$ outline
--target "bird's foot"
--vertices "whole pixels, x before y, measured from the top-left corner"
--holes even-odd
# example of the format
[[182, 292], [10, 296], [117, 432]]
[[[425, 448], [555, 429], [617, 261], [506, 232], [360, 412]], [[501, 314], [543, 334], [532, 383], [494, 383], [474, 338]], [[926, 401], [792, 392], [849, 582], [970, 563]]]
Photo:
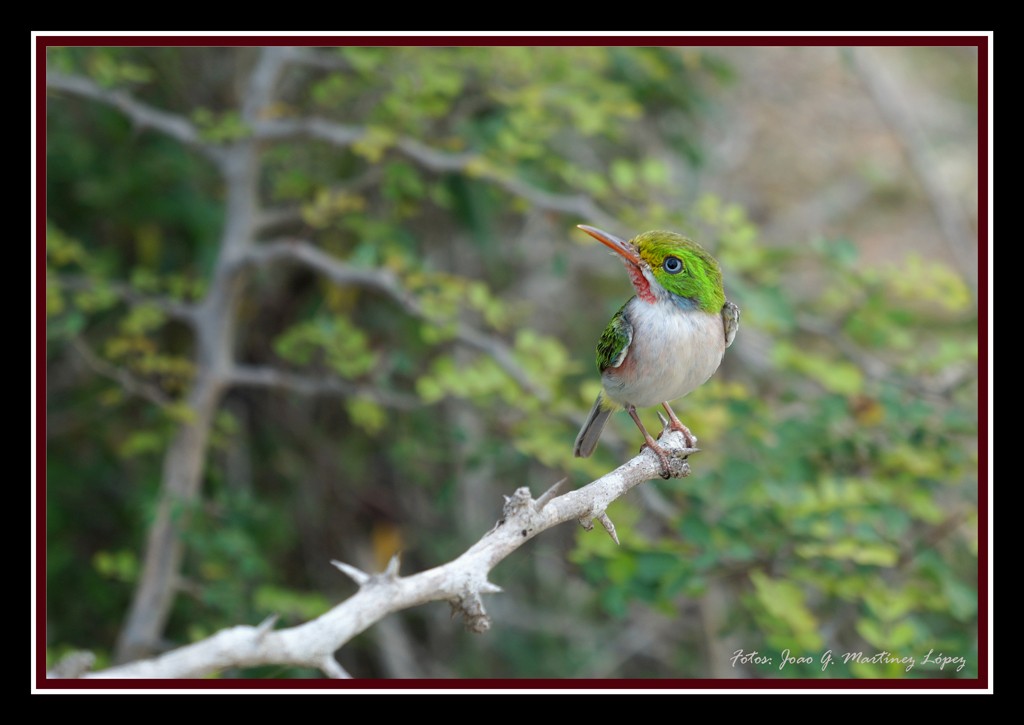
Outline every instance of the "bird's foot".
[[670, 423], [670, 429], [678, 431], [683, 435], [687, 448], [694, 449], [696, 448], [697, 439], [687, 427], [677, 420]]
[[[650, 448], [658, 457], [661, 463], [662, 470], [661, 474], [662, 478], [667, 479], [671, 477], [672, 473], [668, 455], [649, 433], [636, 413], [635, 406], [631, 405], [627, 407], [627, 411], [643, 434], [646, 442], [640, 449], [642, 451], [644, 447]], [[695, 438], [689, 433], [689, 438], [695, 442]], [[678, 423], [678, 419], [672, 414], [673, 419]]]
[[644, 448], [648, 448], [654, 452], [660, 460], [662, 469], [661, 474], [661, 478], [668, 480], [671, 476], [671, 469], [668, 455], [662, 447], [651, 441], [641, 446], [640, 451], [642, 452]]
[[[683, 435], [687, 448], [696, 449], [697, 438], [692, 433], [688, 427], [681, 422], [667, 402], [662, 405], [669, 414], [669, 419], [668, 427], [672, 430], [678, 431]], [[664, 418], [661, 419], [664, 423]]]

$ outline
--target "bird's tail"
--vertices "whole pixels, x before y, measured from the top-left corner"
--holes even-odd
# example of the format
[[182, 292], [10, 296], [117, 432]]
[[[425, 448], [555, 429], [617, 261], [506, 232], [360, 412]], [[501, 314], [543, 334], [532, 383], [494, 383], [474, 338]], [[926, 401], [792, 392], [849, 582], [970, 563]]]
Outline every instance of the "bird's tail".
[[596, 446], [607, 421], [614, 408], [608, 407], [603, 398], [603, 394], [599, 394], [590, 412], [575, 441], [574, 452], [575, 457], [589, 457], [593, 452]]

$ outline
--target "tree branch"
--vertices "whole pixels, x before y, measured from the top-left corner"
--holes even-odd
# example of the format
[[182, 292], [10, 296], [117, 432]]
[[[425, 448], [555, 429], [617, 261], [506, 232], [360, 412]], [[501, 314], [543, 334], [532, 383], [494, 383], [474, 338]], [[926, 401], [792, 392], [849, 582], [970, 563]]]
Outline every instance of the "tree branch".
[[352, 66], [346, 59], [338, 55], [330, 55], [326, 53], [300, 48], [287, 48], [287, 60], [294, 63], [327, 70], [351, 70]]
[[[198, 145], [215, 159], [224, 181], [224, 220], [217, 257], [206, 294], [195, 306], [194, 327], [196, 377], [186, 399], [193, 413], [192, 419], [181, 425], [165, 453], [159, 498], [149, 531], [143, 560], [132, 601], [115, 647], [116, 661], [125, 662], [152, 653], [170, 615], [185, 547], [181, 534], [188, 524], [188, 516], [178, 512], [199, 496], [212, 423], [226, 386], [223, 380], [234, 364], [234, 347], [238, 302], [242, 287], [237, 261], [253, 243], [253, 225], [259, 206], [260, 148], [249, 137], [219, 148], [200, 143], [196, 129], [182, 119], [170, 123], [168, 114], [155, 113], [126, 96], [110, 96], [129, 117], [155, 118], [169, 131], [179, 130], [178, 139]], [[277, 48], [264, 48], [247, 79], [246, 86], [257, 102], [268, 103], [284, 63]], [[263, 110], [248, 99], [242, 109], [247, 123], [252, 123]], [[101, 98], [108, 98], [100, 89]]]
[[164, 409], [173, 402], [164, 392], [157, 387], [144, 382], [137, 379], [125, 370], [107, 362], [96, 355], [80, 337], [73, 337], [71, 341], [71, 345], [93, 371], [116, 382], [129, 392], [139, 396]]
[[[565, 195], [546, 192], [489, 167], [480, 154], [473, 152], [458, 153], [439, 151], [410, 137], [400, 137], [393, 142], [394, 148], [428, 169], [438, 172], [460, 172], [483, 178], [528, 201], [537, 208], [575, 215], [594, 223], [613, 228], [618, 227], [618, 221], [605, 212], [588, 196], [583, 194]], [[140, 127], [152, 128], [200, 151], [220, 165], [224, 164], [228, 157], [226, 150], [204, 141], [195, 126], [185, 118], [150, 106], [121, 91], [104, 88], [88, 78], [48, 72], [47, 87], [105, 103], [119, 110]], [[366, 127], [338, 123], [320, 118], [290, 119], [257, 119], [254, 107], [245, 109], [251, 121], [254, 138], [258, 140], [280, 140], [296, 137], [311, 137], [342, 147], [349, 147], [365, 137], [369, 131]], [[254, 72], [252, 84], [260, 90], [259, 98], [267, 97], [272, 87], [266, 84], [268, 79], [274, 79], [282, 61], [290, 57], [286, 52], [279, 55], [264, 56]]]
[[[441, 322], [432, 318], [422, 307], [417, 299], [403, 287], [398, 276], [386, 269], [369, 269], [350, 266], [308, 242], [296, 240], [271, 242], [249, 249], [244, 260], [256, 264], [266, 264], [283, 260], [304, 264], [338, 284], [362, 286], [380, 292], [397, 303], [410, 315], [429, 322]], [[527, 392], [545, 401], [550, 400], [550, 392], [536, 385], [517, 362], [510, 347], [502, 339], [486, 334], [463, 322], [458, 322], [455, 333], [455, 339], [465, 345], [491, 356], [503, 370]]]
[[[536, 208], [570, 214], [610, 228], [617, 228], [620, 222], [608, 214], [586, 194], [567, 195], [550, 193], [530, 185], [491, 166], [481, 154], [474, 152], [450, 152], [440, 151], [409, 137], [398, 137], [389, 146], [428, 169], [439, 173], [458, 172], [486, 180], [528, 201]], [[366, 137], [370, 131], [366, 127], [335, 122], [321, 118], [311, 117], [300, 119], [266, 119], [255, 123], [253, 129], [255, 138], [265, 140], [282, 140], [295, 137], [312, 137], [346, 149]]]
[[184, 117], [155, 108], [134, 98], [123, 91], [105, 88], [85, 77], [67, 75], [49, 70], [46, 75], [47, 87], [52, 89], [70, 93], [104, 103], [119, 110], [140, 128], [151, 128], [198, 150], [216, 163], [221, 164], [225, 158], [225, 151], [204, 141], [195, 126]]
[[361, 385], [334, 377], [326, 378], [318, 378], [297, 374], [267, 366], [256, 366], [236, 365], [228, 373], [226, 377], [227, 384], [237, 386], [275, 388], [287, 390], [306, 395], [315, 395], [326, 394], [371, 400], [386, 407], [403, 410], [410, 410], [422, 407], [423, 403], [418, 397], [397, 392], [384, 390], [371, 386]]
[[[661, 474], [661, 465], [656, 455], [647, 449], [613, 471], [583, 487], [554, 497], [550, 491], [535, 500], [524, 486], [506, 498], [501, 519], [480, 540], [452, 562], [406, 577], [399, 576], [398, 558], [393, 558], [383, 573], [371, 575], [343, 562], [332, 562], [359, 586], [357, 593], [313, 621], [272, 632], [273, 619], [258, 626], [237, 626], [220, 632], [207, 639], [157, 657], [85, 675], [89, 677], [118, 678], [197, 678], [228, 667], [245, 667], [270, 664], [314, 667], [333, 677], [347, 676], [334, 659], [334, 653], [357, 635], [390, 614], [432, 601], [449, 601], [454, 612], [463, 616], [467, 628], [475, 632], [486, 632], [492, 625], [481, 596], [502, 591], [488, 579], [491, 570], [533, 537], [566, 521], [577, 520], [590, 531], [595, 520], [604, 522], [610, 534], [615, 530], [607, 516], [607, 506], [636, 486]], [[681, 433], [665, 428], [659, 441], [668, 454], [673, 477], [686, 477], [690, 472], [687, 456], [695, 451], [686, 447]], [[558, 491], [565, 481], [558, 482], [553, 489]]]
[[93, 290], [101, 287], [111, 291], [119, 298], [136, 305], [152, 305], [157, 307], [169, 317], [190, 325], [195, 325], [196, 308], [195, 304], [181, 301], [164, 296], [146, 294], [127, 283], [96, 279], [84, 276], [70, 275], [60, 275], [55, 278], [57, 283], [61, 288], [74, 291], [84, 291]]
[[255, 121], [260, 113], [271, 103], [274, 89], [281, 75], [282, 66], [290, 56], [290, 48], [275, 46], [263, 47], [248, 81], [248, 88], [242, 104], [242, 114], [248, 123]]
[[[305, 219], [303, 215], [303, 207], [300, 203], [275, 207], [266, 207], [259, 209], [254, 224], [254, 232], [259, 233], [275, 227], [288, 225], [305, 224]], [[356, 177], [346, 180], [344, 184], [331, 185], [323, 190], [330, 194], [354, 194], [380, 184], [383, 174], [380, 166], [372, 166]]]

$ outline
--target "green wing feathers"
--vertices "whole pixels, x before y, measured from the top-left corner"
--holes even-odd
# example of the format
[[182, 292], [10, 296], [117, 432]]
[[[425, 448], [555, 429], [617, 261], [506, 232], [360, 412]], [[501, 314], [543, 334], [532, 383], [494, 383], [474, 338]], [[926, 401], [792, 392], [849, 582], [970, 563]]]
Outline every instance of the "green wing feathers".
[[[624, 313], [628, 301], [617, 312], [603, 332], [597, 346], [597, 368], [602, 372], [611, 367], [619, 367], [625, 358], [633, 337], [633, 328]], [[574, 452], [575, 457], [589, 457], [595, 449], [604, 427], [611, 413], [617, 408], [604, 399], [603, 394], [599, 394], [590, 412], [575, 441]]]
[[633, 337], [633, 328], [624, 313], [628, 301], [617, 312], [603, 332], [597, 346], [597, 368], [602, 372], [610, 367], [617, 367], [621, 364], [625, 357]]

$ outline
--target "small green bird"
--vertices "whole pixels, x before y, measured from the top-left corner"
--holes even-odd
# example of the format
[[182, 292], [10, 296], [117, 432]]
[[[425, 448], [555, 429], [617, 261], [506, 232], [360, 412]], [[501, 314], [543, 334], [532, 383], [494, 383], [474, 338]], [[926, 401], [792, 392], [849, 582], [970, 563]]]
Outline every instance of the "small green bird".
[[726, 300], [719, 263], [696, 242], [670, 231], [647, 231], [627, 241], [588, 225], [577, 226], [621, 256], [637, 294], [622, 306], [604, 330], [597, 345], [597, 362], [603, 386], [575, 442], [574, 453], [577, 458], [591, 456], [611, 412], [624, 407], [661, 461], [665, 479], [670, 473], [667, 454], [647, 431], [636, 412], [636, 408], [662, 404], [670, 417], [670, 427], [682, 433], [689, 448], [695, 448], [696, 438], [678, 418], [668, 403], [691, 392], [714, 375], [738, 330], [740, 311], [735, 304]]

